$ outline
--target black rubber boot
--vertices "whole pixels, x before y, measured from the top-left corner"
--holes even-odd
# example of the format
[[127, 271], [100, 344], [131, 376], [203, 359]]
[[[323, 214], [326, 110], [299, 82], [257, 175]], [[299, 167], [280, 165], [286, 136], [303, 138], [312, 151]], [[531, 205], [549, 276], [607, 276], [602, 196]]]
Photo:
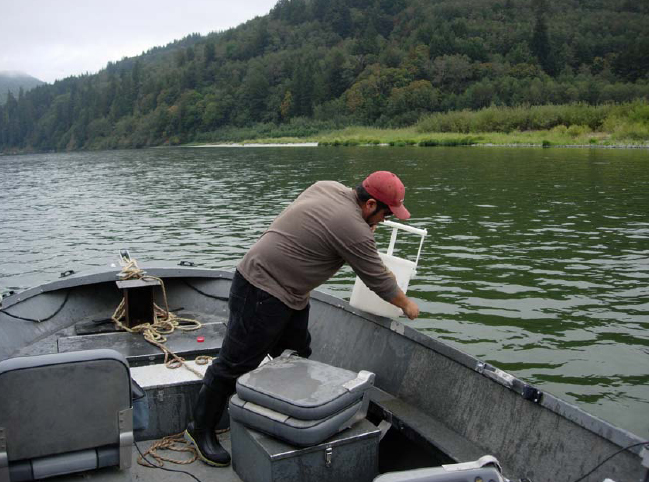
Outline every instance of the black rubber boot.
[[210, 389], [206, 385], [202, 385], [194, 410], [194, 420], [188, 426], [184, 435], [185, 439], [193, 444], [196, 448], [200, 459], [204, 462], [212, 466], [222, 467], [230, 464], [231, 458], [228, 452], [219, 443], [215, 433], [215, 428], [225, 408], [228, 401], [228, 396]]

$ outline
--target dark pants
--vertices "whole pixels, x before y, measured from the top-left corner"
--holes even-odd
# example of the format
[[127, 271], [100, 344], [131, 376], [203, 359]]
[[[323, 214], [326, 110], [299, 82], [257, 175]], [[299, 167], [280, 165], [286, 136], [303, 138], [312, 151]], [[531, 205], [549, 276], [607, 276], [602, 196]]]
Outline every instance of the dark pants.
[[229, 320], [224, 341], [219, 356], [215, 358], [205, 375], [203, 383], [212, 389], [228, 396], [235, 392], [236, 378], [256, 368], [268, 353], [274, 357], [279, 355], [286, 349], [296, 350], [300, 356], [307, 358], [311, 355], [310, 343], [311, 339], [308, 329], [309, 306], [301, 310], [291, 309], [278, 299], [266, 292], [252, 285], [236, 270], [232, 283], [229, 298]]

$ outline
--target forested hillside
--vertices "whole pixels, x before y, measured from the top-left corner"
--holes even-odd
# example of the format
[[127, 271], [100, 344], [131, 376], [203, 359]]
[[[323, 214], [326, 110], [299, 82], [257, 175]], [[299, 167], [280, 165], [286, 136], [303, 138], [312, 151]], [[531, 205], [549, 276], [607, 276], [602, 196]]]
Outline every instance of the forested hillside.
[[415, 123], [423, 113], [498, 106], [623, 102], [649, 96], [649, 3], [632, 0], [280, 0], [267, 16], [256, 18], [234, 29], [205, 36], [191, 35], [165, 47], [156, 47], [141, 56], [111, 63], [97, 74], [73, 77], [34, 89], [17, 98], [12, 95], [0, 110], [0, 151], [61, 150], [138, 147], [223, 138], [222, 131], [266, 124], [293, 135], [320, 128], [348, 125], [400, 126]]

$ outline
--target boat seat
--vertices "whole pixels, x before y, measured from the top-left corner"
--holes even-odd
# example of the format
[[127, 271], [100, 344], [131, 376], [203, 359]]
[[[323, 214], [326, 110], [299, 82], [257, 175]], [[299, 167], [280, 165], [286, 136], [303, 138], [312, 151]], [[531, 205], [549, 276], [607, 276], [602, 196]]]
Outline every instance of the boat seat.
[[365, 417], [369, 403], [368, 390], [373, 386], [374, 374], [364, 371], [358, 373], [296, 356], [288, 350], [279, 357], [238, 378], [235, 394], [230, 401], [230, 414], [231, 418], [251, 428], [268, 434], [298, 447], [316, 445]]
[[474, 482], [478, 481], [505, 482], [499, 462], [495, 457], [487, 455], [475, 461], [448, 465], [443, 465], [439, 467], [423, 468], [382, 474], [375, 478], [373, 482]]
[[0, 482], [20, 482], [115, 465], [124, 470], [131, 466], [133, 438], [130, 371], [126, 359], [115, 350], [101, 349], [75, 352], [13, 358], [0, 362], [0, 453]]

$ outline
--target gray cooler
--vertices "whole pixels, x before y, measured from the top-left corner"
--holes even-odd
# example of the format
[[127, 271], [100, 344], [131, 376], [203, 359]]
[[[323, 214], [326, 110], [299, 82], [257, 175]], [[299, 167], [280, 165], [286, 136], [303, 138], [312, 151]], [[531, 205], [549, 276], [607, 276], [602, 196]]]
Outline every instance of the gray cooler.
[[244, 482], [337, 482], [341, 480], [353, 480], [357, 482], [370, 482], [378, 472], [378, 450], [380, 430], [365, 419], [369, 402], [369, 389], [373, 387], [374, 373], [363, 371], [358, 373], [290, 355], [286, 353], [238, 379], [235, 396], [230, 399], [231, 439], [234, 470]]
[[273, 436], [298, 447], [316, 445], [365, 417], [369, 403], [368, 390], [373, 386], [374, 374], [366, 371], [358, 373], [292, 355], [285, 351], [283, 355], [240, 377], [237, 382], [236, 393], [230, 401], [230, 417], [244, 425]]
[[370, 482], [378, 475], [380, 430], [367, 420], [361, 420], [350, 428], [339, 433], [317, 445], [304, 448], [298, 448], [270, 436], [244, 426], [233, 419], [231, 423], [231, 433], [233, 469], [243, 482], [339, 482], [343, 481]]

